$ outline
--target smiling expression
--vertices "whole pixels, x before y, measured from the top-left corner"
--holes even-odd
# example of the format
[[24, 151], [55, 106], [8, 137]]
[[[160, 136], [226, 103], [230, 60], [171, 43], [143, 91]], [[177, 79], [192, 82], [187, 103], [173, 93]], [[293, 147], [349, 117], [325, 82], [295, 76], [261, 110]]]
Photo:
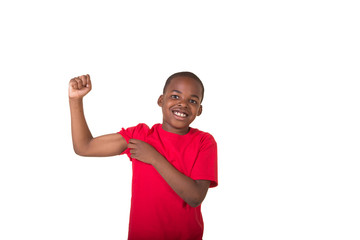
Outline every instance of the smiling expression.
[[162, 128], [166, 131], [182, 135], [188, 133], [190, 124], [194, 121], [196, 117], [200, 115], [202, 111], [201, 101], [203, 96], [202, 95], [202, 88], [200, 83], [193, 79], [188, 77], [183, 77], [179, 76], [172, 79], [168, 86], [166, 88], [164, 94], [159, 97], [158, 101], [158, 105], [162, 107], [163, 117], [163, 123]]

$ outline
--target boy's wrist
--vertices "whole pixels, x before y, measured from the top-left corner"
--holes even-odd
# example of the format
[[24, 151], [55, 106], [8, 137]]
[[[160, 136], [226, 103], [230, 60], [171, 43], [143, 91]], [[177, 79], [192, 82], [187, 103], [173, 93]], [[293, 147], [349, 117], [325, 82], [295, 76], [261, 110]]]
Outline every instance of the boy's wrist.
[[156, 168], [160, 165], [161, 165], [164, 160], [167, 161], [164, 157], [165, 156], [163, 156], [159, 153], [158, 152], [157, 156], [154, 157], [152, 162], [151, 163], [152, 166]]
[[83, 102], [83, 98], [73, 98], [69, 97], [69, 102], [72, 103], [82, 103]]

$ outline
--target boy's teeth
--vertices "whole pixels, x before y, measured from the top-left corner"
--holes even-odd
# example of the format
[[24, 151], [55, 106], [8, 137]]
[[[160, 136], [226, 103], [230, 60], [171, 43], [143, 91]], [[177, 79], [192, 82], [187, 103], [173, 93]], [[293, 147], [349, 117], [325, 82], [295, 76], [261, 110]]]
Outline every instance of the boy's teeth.
[[186, 114], [178, 112], [174, 112], [175, 115], [182, 117], [186, 117]]

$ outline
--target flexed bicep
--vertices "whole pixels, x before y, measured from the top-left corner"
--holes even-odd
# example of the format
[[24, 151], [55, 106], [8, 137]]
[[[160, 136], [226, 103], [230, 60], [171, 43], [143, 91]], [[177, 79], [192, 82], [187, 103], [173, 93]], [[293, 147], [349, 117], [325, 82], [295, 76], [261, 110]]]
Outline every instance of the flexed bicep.
[[97, 137], [92, 139], [85, 150], [84, 154], [81, 155], [86, 156], [102, 157], [119, 155], [124, 151], [125, 151], [127, 147], [127, 143], [123, 136], [118, 133], [112, 133], [114, 134], [109, 134]]

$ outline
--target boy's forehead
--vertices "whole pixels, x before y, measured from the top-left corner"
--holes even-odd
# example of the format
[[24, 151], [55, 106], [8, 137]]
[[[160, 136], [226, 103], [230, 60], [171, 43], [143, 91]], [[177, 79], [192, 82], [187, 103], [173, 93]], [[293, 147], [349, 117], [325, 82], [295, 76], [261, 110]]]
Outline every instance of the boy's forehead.
[[190, 91], [201, 95], [201, 85], [199, 82], [192, 78], [186, 77], [174, 77], [169, 84], [166, 89], [166, 91], [180, 90], [186, 91]]

